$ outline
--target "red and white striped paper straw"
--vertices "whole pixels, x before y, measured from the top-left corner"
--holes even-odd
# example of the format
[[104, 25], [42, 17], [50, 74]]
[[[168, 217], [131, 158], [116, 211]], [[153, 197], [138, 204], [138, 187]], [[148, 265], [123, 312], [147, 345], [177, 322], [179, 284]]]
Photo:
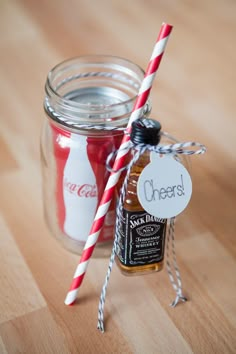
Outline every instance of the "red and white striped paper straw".
[[[104, 223], [105, 217], [109, 208], [115, 188], [121, 174], [120, 170], [124, 165], [126, 156], [129, 150], [129, 142], [130, 138], [129, 135], [124, 135], [112, 169], [118, 172], [111, 172], [97, 211], [92, 225], [91, 230], [82, 253], [80, 261], [77, 267], [68, 293], [65, 300], [65, 305], [72, 305], [76, 298], [79, 289], [81, 285], [98, 238], [101, 230]], [[127, 126], [127, 131], [130, 132], [132, 122], [141, 116], [149, 95], [156, 73], [158, 69], [170, 34], [172, 29], [171, 25], [163, 23], [162, 25], [155, 45], [142, 83]]]

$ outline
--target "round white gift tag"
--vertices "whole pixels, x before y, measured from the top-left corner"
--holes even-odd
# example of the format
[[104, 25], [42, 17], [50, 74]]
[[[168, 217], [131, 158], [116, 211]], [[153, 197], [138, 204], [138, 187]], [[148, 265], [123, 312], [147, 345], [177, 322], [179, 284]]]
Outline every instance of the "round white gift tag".
[[150, 214], [159, 218], [171, 218], [181, 213], [186, 207], [191, 199], [192, 189], [192, 183], [191, 178], [186, 168], [179, 162], [175, 160], [173, 156], [169, 155], [165, 155], [161, 157], [157, 153], [153, 152], [151, 154], [151, 161], [143, 170], [138, 180], [137, 189], [138, 198], [143, 208]]

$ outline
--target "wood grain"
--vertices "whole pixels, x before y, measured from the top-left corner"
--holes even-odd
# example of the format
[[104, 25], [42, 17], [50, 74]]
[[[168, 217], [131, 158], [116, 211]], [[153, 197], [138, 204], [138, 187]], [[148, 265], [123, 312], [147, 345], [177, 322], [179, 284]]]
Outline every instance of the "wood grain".
[[[40, 308], [46, 306], [44, 299], [36, 285], [33, 276], [25, 263], [10, 233], [0, 218], [0, 234], [5, 236], [0, 239], [1, 272], [4, 276], [1, 283], [2, 288], [0, 296], [0, 302], [1, 306], [0, 311], [0, 324]], [[20, 279], [18, 278], [20, 273]]]
[[[235, 212], [236, 188], [236, 135], [235, 64], [236, 2], [231, 0], [181, 1], [162, 0], [100, 1], [72, 0], [2, 0], [0, 4], [0, 120], [0, 285], [0, 353], [144, 353], [236, 353], [236, 289], [235, 266], [236, 245], [235, 240], [236, 221]], [[44, 117], [43, 109], [44, 85], [48, 70], [66, 58], [87, 54], [110, 54], [125, 57], [146, 68], [160, 25], [164, 21], [174, 24], [174, 29], [152, 91], [152, 116], [160, 120], [164, 129], [184, 141], [194, 140], [207, 144], [207, 155], [190, 158], [194, 190], [190, 206], [179, 218], [176, 228], [176, 240], [177, 254], [185, 291], [190, 301], [173, 309], [168, 306], [174, 295], [165, 270], [157, 274], [130, 278], [122, 276], [114, 265], [105, 310], [106, 332], [103, 336], [96, 329], [98, 300], [108, 264], [108, 259], [92, 259], [77, 303], [72, 307], [66, 307], [63, 302], [79, 257], [64, 250], [50, 234], [44, 222], [42, 203], [39, 139]]]

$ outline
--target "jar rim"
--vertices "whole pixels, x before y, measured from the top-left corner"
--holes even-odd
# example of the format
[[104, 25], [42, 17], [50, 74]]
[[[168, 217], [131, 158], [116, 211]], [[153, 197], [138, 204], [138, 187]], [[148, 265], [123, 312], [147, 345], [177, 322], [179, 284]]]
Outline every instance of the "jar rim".
[[[81, 103], [73, 101], [69, 99], [58, 93], [57, 88], [54, 88], [52, 84], [53, 76], [59, 70], [63, 69], [63, 71], [68, 68], [73, 66], [84, 65], [90, 66], [89, 65], [109, 64], [109, 66], [119, 65], [114, 62], [116, 61], [120, 61], [124, 64], [130, 65], [134, 69], [133, 72], [138, 71], [140, 75], [144, 76], [145, 72], [141, 67], [130, 60], [122, 57], [111, 55], [106, 55], [98, 54], [94, 55], [90, 54], [88, 55], [76, 56], [65, 60], [59, 63], [52, 68], [49, 72], [47, 76], [45, 87], [46, 94], [50, 97], [51, 96], [56, 97], [56, 99], [64, 105], [70, 107], [81, 109], [87, 109], [88, 107], [87, 103]], [[137, 98], [138, 92], [134, 96], [124, 101], [116, 103], [112, 103], [108, 105], [104, 104], [90, 104], [90, 108], [94, 111], [99, 112], [105, 108], [109, 108], [112, 110], [116, 107], [131, 103]], [[131, 68], [126, 70], [131, 71]]]
[[[127, 125], [129, 117], [132, 112], [140, 87], [145, 76], [143, 69], [140, 66], [125, 58], [111, 55], [99, 55], [85, 55], [67, 59], [53, 67], [48, 74], [45, 86], [45, 90], [46, 94], [44, 102], [44, 108], [47, 116], [62, 125], [74, 130], [83, 129], [119, 129]], [[148, 115], [151, 109], [150, 101], [149, 99], [143, 109], [142, 115]]]

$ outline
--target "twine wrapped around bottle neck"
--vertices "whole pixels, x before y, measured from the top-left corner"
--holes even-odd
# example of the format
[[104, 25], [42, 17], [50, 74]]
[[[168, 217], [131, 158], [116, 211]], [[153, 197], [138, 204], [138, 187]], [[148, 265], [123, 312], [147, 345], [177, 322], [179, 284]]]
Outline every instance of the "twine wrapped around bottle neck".
[[[120, 221], [120, 217], [125, 193], [127, 186], [128, 180], [132, 167], [142, 154], [146, 151], [153, 151], [159, 154], [173, 154], [177, 159], [179, 154], [188, 155], [198, 155], [206, 153], [206, 148], [204, 145], [197, 142], [183, 142], [166, 145], [157, 145], [157, 146], [141, 144], [136, 145], [130, 142], [130, 148], [135, 147], [135, 152], [129, 164], [122, 169], [122, 170], [126, 169], [127, 171], [120, 193], [119, 202], [117, 208], [116, 229], [114, 242], [109, 263], [108, 268], [103, 287], [101, 292], [98, 311], [98, 321], [97, 328], [102, 332], [104, 332], [104, 310], [107, 287], [108, 285], [117, 249], [118, 237], [118, 229]], [[169, 221], [166, 246], [166, 265], [169, 278], [176, 295], [170, 306], [174, 307], [181, 301], [186, 303], [187, 299], [183, 294], [181, 277], [177, 261], [175, 247], [175, 217], [171, 217]], [[114, 172], [110, 166], [111, 161], [118, 151], [114, 151], [107, 157], [107, 169]], [[169, 138], [171, 136], [167, 133], [161, 133]], [[196, 149], [189, 150], [191, 147]]]

